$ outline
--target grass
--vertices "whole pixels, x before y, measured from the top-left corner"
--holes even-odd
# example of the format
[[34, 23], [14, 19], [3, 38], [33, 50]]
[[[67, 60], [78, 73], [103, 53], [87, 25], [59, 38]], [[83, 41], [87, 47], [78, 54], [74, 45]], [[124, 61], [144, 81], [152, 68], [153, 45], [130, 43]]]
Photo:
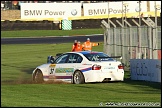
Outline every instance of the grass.
[[9, 38], [13, 37], [11, 38], [18, 37], [37, 37], [52, 36], [70, 36], [79, 35], [83, 35], [98, 34], [103, 34], [104, 32], [105, 31], [101, 28], [102, 29], [85, 29], [69, 30], [26, 30], [10, 31], [1, 31], [1, 38]]
[[[134, 81], [130, 80], [130, 73], [125, 71], [125, 82], [96, 83], [91, 83], [78, 85], [63, 83], [55, 83], [33, 84], [31, 82], [31, 75], [34, 68], [39, 65], [46, 63], [47, 55], [54, 55], [57, 53], [65, 52], [71, 50], [72, 43], [63, 43], [65, 44], [60, 44], [60, 48], [56, 47], [59, 44], [27, 44], [19, 45], [13, 44], [15, 45], [1, 45], [1, 106], [4, 107], [43, 107], [41, 106], [48, 107], [79, 107], [77, 106], [84, 107], [98, 107], [101, 102], [103, 103], [103, 106], [105, 106], [107, 102], [155, 102], [161, 102], [161, 83], [157, 83], [140, 81]], [[93, 48], [93, 50], [99, 51], [103, 51], [103, 43], [102, 45]]]
[[160, 96], [161, 90], [156, 88], [152, 88], [152, 87], [145, 85], [148, 83], [144, 83], [144, 85], [133, 84], [116, 82], [117, 83], [109, 83], [83, 84], [79, 85], [67, 84], [27, 84], [7, 85], [3, 85], [1, 91], [2, 89], [1, 100], [1, 106], [4, 107], [4, 106], [9, 107], [27, 107], [25, 106], [32, 107], [62, 107], [98, 107], [100, 102], [104, 103], [111, 102], [134, 102], [138, 103], [151, 102], [156, 103], [156, 102], [160, 103]]

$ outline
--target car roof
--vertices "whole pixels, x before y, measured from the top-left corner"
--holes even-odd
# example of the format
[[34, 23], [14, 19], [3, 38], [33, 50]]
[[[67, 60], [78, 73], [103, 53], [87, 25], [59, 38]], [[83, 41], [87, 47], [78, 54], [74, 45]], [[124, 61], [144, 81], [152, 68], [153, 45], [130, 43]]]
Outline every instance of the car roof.
[[92, 51], [79, 51], [77, 52], [67, 52], [70, 53], [76, 53], [87, 54], [98, 53], [102, 53], [104, 52]]

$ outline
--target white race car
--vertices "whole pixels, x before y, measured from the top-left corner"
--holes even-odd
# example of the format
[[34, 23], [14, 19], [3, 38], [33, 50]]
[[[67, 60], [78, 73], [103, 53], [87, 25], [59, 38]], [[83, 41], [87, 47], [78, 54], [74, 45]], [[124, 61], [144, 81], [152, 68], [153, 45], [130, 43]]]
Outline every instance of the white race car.
[[55, 57], [51, 56], [48, 56], [47, 61], [47, 63], [39, 66], [35, 68], [32, 74], [32, 78], [34, 82], [39, 83], [41, 83], [45, 81], [55, 80], [59, 80], [69, 82], [75, 84], [79, 84], [91, 82], [95, 82], [114, 81], [124, 81], [124, 67], [121, 62], [116, 60], [112, 57], [110, 57], [106, 54], [102, 52], [92, 51], [82, 51], [80, 52], [68, 52], [60, 54]]

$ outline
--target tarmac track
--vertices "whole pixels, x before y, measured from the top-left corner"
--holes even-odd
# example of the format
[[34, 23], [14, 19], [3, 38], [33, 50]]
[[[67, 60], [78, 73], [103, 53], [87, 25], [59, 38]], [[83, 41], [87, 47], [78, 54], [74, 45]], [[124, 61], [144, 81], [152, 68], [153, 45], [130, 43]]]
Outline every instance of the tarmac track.
[[51, 36], [41, 37], [37, 38], [39, 37], [25, 38], [1, 38], [1, 45], [4, 44], [50, 44], [65, 43], [73, 43], [75, 39], [76, 40], [77, 40], [81, 42], [81, 43], [86, 41], [87, 38], [90, 38], [91, 42], [102, 42], [104, 41], [104, 37], [103, 34], [95, 34], [97, 35], [92, 35], [76, 36]]

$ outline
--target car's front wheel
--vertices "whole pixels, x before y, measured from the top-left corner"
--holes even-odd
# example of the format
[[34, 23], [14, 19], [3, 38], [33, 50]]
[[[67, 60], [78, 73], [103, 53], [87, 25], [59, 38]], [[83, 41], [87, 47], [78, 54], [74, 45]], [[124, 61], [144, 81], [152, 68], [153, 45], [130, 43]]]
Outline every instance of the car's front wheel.
[[73, 83], [76, 84], [81, 84], [85, 83], [85, 80], [83, 75], [80, 71], [76, 71], [73, 76]]
[[34, 73], [34, 78], [33, 79], [35, 83], [43, 83], [44, 82], [43, 78], [43, 74], [42, 74], [41, 70], [36, 70], [35, 75]]

